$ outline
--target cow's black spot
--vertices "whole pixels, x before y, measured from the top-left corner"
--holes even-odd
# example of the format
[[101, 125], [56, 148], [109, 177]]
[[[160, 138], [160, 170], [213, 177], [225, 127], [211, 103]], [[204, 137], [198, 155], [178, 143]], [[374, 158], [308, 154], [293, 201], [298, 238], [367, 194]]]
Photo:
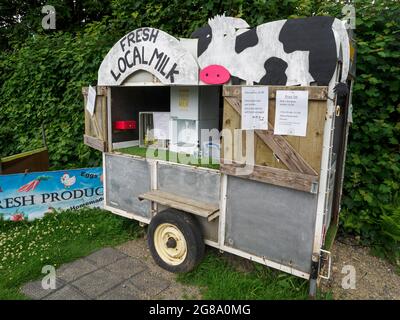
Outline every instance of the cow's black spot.
[[279, 58], [275, 57], [271, 57], [264, 63], [264, 67], [266, 71], [266, 75], [261, 78], [259, 83], [255, 83], [257, 84], [266, 85], [286, 85], [287, 79], [286, 73], [285, 72], [288, 66], [287, 62]]
[[334, 88], [334, 92], [336, 93], [338, 97], [345, 97], [349, 93], [349, 89], [346, 83], [344, 83], [340, 82], [336, 84]]
[[212, 32], [211, 28], [208, 24], [198, 29], [191, 34], [191, 38], [197, 38], [198, 40], [197, 54], [199, 58], [200, 57], [202, 53], [206, 50], [211, 42], [212, 38]]
[[259, 39], [256, 30], [256, 28], [254, 28], [244, 32], [236, 37], [235, 48], [236, 53], [240, 53], [247, 48], [252, 47], [258, 44]]
[[286, 53], [291, 53], [297, 50], [304, 51], [309, 51], [309, 72], [318, 85], [328, 85], [334, 73], [337, 62], [336, 45], [332, 25], [335, 18], [324, 16], [319, 16], [301, 19], [290, 19], [286, 21], [281, 30], [279, 35], [279, 39]]

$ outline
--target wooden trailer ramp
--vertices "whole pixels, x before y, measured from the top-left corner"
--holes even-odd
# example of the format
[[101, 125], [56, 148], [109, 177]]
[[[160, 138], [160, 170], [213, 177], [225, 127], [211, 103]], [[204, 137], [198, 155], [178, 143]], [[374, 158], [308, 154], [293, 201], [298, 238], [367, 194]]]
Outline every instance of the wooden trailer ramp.
[[138, 196], [139, 200], [148, 200], [169, 207], [191, 213], [205, 218], [209, 221], [213, 220], [219, 216], [219, 206], [211, 205], [207, 203], [194, 200], [189, 198], [176, 195], [176, 194], [165, 192], [158, 190], [153, 190], [142, 194]]

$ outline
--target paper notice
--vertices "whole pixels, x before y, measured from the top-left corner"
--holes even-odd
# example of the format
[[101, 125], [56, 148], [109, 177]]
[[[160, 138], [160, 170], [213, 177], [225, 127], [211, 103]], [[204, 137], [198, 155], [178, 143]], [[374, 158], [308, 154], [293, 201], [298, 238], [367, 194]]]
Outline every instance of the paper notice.
[[242, 111], [241, 126], [242, 130], [268, 130], [268, 87], [242, 87]]
[[170, 113], [168, 112], [154, 112], [153, 114], [154, 134], [154, 138], [164, 140], [169, 139], [169, 133]]
[[180, 89], [179, 92], [179, 108], [182, 110], [187, 110], [189, 105], [189, 89]]
[[96, 98], [96, 88], [91, 86], [89, 86], [88, 91], [86, 107], [87, 111], [89, 112], [92, 117], [93, 115], [95, 110]]
[[275, 114], [274, 135], [280, 135], [306, 136], [308, 113], [308, 91], [286, 91], [278, 90], [276, 93], [276, 109]]

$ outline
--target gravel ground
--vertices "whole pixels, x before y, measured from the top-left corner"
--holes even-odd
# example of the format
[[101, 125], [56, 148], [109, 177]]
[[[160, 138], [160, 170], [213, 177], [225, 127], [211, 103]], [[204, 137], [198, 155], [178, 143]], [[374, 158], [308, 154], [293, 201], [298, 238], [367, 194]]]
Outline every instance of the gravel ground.
[[[332, 291], [334, 299], [343, 300], [400, 300], [400, 277], [396, 270], [395, 266], [384, 260], [371, 255], [369, 248], [360, 246], [350, 239], [339, 238], [335, 242], [332, 249], [332, 273], [330, 281], [321, 280], [321, 290], [326, 291]], [[346, 289], [342, 288], [342, 282], [348, 285], [352, 283], [345, 277], [350, 274], [348, 265], [353, 266], [355, 271], [355, 289]]]

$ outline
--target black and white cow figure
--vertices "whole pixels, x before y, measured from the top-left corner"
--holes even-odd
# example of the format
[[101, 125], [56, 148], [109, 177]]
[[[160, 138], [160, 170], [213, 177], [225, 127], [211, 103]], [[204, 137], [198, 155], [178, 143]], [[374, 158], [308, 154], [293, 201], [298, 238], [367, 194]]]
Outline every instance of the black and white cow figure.
[[[233, 84], [239, 79], [245, 80], [246, 84], [283, 85], [314, 85], [327, 86], [334, 83], [339, 95], [347, 94], [347, 87], [345, 83], [348, 74], [350, 54], [349, 37], [342, 21], [332, 17], [320, 16], [298, 19], [281, 20], [263, 24], [251, 29], [243, 19], [218, 15], [208, 20], [208, 24], [194, 32], [191, 37], [198, 39], [198, 62], [201, 69], [200, 78], [203, 82], [210, 84], [223, 84], [230, 80]], [[341, 71], [337, 77], [335, 72], [339, 61], [341, 61]]]

